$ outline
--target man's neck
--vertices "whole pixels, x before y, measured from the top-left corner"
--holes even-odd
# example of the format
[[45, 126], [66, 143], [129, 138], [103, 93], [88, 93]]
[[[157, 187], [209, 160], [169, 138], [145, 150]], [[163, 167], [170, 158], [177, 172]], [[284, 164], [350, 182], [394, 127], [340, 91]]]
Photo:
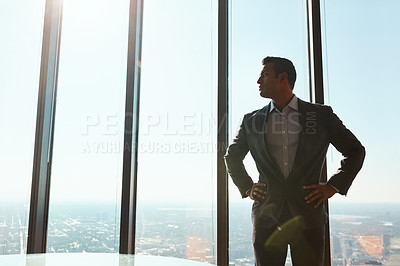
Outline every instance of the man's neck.
[[274, 104], [277, 109], [282, 112], [283, 108], [287, 106], [294, 96], [294, 95], [295, 94], [291, 93], [287, 95], [278, 99], [273, 99]]

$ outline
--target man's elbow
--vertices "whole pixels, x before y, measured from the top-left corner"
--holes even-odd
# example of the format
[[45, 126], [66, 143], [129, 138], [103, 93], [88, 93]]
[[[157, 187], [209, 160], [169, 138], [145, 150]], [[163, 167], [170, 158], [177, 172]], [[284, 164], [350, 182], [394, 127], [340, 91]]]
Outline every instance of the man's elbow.
[[228, 167], [231, 162], [232, 164], [232, 161], [233, 157], [227, 152], [224, 156], [224, 161], [226, 166]]
[[233, 168], [242, 162], [243, 158], [241, 158], [241, 157], [231, 153], [228, 151], [224, 156], [224, 160], [225, 164], [228, 169], [232, 169]]
[[366, 156], [366, 150], [364, 146], [362, 145], [360, 145], [360, 148], [358, 150], [358, 157], [359, 157], [361, 162], [363, 163]]
[[366, 155], [366, 150], [364, 146], [361, 146], [361, 150], [363, 150], [361, 152], [363, 160], [365, 159]]
[[357, 172], [361, 169], [364, 163], [364, 162], [366, 155], [366, 150], [364, 146], [363, 145], [359, 145], [361, 146], [356, 150], [354, 154], [355, 154], [356, 161], [358, 165], [358, 170]]

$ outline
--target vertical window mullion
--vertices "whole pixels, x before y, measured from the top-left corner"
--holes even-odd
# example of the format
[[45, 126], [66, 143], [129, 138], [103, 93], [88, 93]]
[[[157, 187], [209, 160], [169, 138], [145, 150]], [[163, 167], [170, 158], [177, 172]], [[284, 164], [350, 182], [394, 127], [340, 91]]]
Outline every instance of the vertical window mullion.
[[[309, 34], [309, 46], [309, 50], [311, 54], [309, 63], [313, 71], [310, 71], [310, 80], [313, 80], [315, 100], [316, 103], [324, 104], [323, 70], [322, 59], [322, 41], [320, 5], [320, 0], [309, 0], [308, 17], [308, 21], [312, 20], [311, 21], [311, 28], [308, 28]], [[329, 218], [326, 224], [325, 243], [325, 257], [324, 266], [331, 266], [330, 241], [330, 235]], [[321, 181], [326, 183], [327, 179], [327, 166], [325, 161], [322, 171], [322, 177]], [[328, 216], [329, 217], [328, 199], [324, 202]]]
[[229, 261], [228, 248], [228, 235], [228, 223], [229, 219], [228, 214], [228, 178], [224, 160], [224, 156], [226, 151], [226, 147], [228, 143], [228, 70], [228, 19], [229, 13], [228, 4], [229, 0], [219, 0], [218, 5], [218, 98], [217, 102], [218, 106], [218, 126], [217, 145], [218, 149], [217, 158], [217, 265], [228, 265]]
[[50, 180], [52, 157], [52, 150], [57, 84], [61, 32], [62, 16], [62, 0], [47, 0], [45, 10], [40, 77], [35, 138], [34, 159], [33, 164], [31, 196], [28, 235], [27, 253], [45, 253], [46, 249], [50, 185]]
[[141, 56], [142, 34], [143, 10], [143, 0], [130, 0], [129, 23], [128, 52], [126, 94], [125, 116], [124, 139], [124, 146], [122, 184], [121, 211], [120, 236], [120, 254], [135, 254], [136, 217], [137, 195], [137, 168], [138, 146], [140, 87], [140, 66]]

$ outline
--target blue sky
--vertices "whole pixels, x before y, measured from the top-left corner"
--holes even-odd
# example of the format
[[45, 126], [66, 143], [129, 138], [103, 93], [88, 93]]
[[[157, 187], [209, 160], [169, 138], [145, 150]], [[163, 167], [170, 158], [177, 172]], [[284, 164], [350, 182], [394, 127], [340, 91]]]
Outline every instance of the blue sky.
[[[215, 198], [215, 155], [210, 150], [195, 153], [184, 149], [194, 143], [215, 146], [217, 26], [215, 1], [195, 0], [145, 0], [144, 12], [141, 109], [142, 114], [140, 140], [144, 144], [139, 163], [139, 199], [180, 199], [184, 198], [211, 203]], [[70, 197], [72, 190], [77, 200], [119, 200], [122, 156], [114, 147], [122, 143], [128, 15], [127, 9], [129, 1], [88, 1], [65, 0], [54, 151], [52, 190], [54, 198], [61, 201]], [[347, 197], [335, 196], [332, 201], [358, 202], [363, 201], [400, 202], [397, 159], [400, 155], [398, 109], [399, 86], [396, 81], [400, 42], [397, 32], [399, 1], [339, 1], [327, 0], [323, 2], [324, 56], [326, 100], [366, 147], [367, 155], [364, 167], [357, 178]], [[0, 98], [1, 146], [6, 153], [1, 153], [0, 180], [8, 185], [0, 188], [4, 198], [28, 199], [30, 184], [36, 114], [36, 103], [40, 64], [41, 36], [44, 1], [0, 1], [0, 33], [6, 41], [0, 43]], [[232, 0], [230, 55], [231, 113], [231, 139], [243, 114], [264, 106], [269, 101], [259, 97], [256, 81], [262, 67], [261, 60], [268, 55], [283, 56], [292, 59], [298, 72], [295, 93], [301, 98], [308, 100], [307, 45], [304, 1], [284, 0], [278, 1]], [[332, 148], [328, 153], [328, 175], [333, 174], [339, 165], [340, 155]], [[246, 158], [249, 172], [256, 180], [257, 173], [251, 158]], [[156, 152], [148, 147], [156, 144], [170, 148], [169, 152]], [[231, 185], [231, 200], [239, 200], [239, 192]]]
[[[328, 94], [327, 103], [331, 105], [344, 122], [357, 136], [366, 148], [367, 154], [364, 166], [351, 189], [347, 198], [335, 196], [335, 200], [360, 201], [400, 202], [397, 190], [400, 184], [398, 179], [399, 171], [397, 160], [400, 154], [400, 143], [398, 139], [398, 133], [400, 128], [399, 121], [398, 99], [400, 95], [399, 86], [396, 80], [397, 73], [396, 66], [400, 58], [398, 50], [400, 39], [396, 27], [399, 21], [397, 11], [400, 7], [400, 1], [346, 1], [342, 3], [335, 1], [326, 1], [325, 8], [325, 25], [326, 29], [325, 40], [326, 53], [325, 62]], [[338, 164], [338, 154], [332, 151], [333, 156], [328, 158], [329, 170], [333, 173], [335, 168]]]
[[[347, 127], [351, 129], [366, 147], [367, 155], [364, 167], [356, 179], [347, 197], [336, 195], [331, 201], [360, 202], [400, 202], [397, 192], [399, 186], [398, 175], [399, 169], [396, 162], [400, 154], [400, 145], [397, 138], [399, 129], [397, 104], [400, 93], [396, 79], [396, 63], [400, 58], [398, 50], [400, 39], [396, 31], [398, 20], [397, 12], [400, 6], [400, 1], [323, 1], [322, 6], [324, 59], [326, 99], [325, 103], [331, 105]], [[304, 31], [304, 18], [300, 15], [302, 8], [286, 7], [296, 1], [257, 1], [248, 6], [242, 1], [233, 1], [232, 29], [232, 131], [236, 130], [237, 124], [242, 114], [263, 106], [267, 101], [258, 98], [256, 79], [261, 67], [259, 60], [265, 55], [279, 55], [291, 58], [296, 66], [299, 78], [294, 91], [300, 98], [307, 99], [307, 94], [305, 41], [302, 35]], [[328, 176], [332, 175], [339, 166], [340, 155], [332, 146], [327, 156], [328, 168]], [[254, 165], [251, 169], [253, 177], [257, 175]], [[252, 165], [250, 158], [247, 164]]]

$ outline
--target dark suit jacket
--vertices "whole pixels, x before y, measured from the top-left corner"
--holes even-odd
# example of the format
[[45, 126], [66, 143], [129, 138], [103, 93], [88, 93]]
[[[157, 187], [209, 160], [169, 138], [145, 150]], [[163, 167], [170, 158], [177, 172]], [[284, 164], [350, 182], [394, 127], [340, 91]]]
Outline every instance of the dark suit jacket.
[[261, 109], [245, 115], [235, 138], [228, 148], [225, 157], [225, 161], [228, 172], [241, 193], [242, 197], [247, 197], [246, 192], [253, 186], [253, 181], [247, 173], [243, 164], [243, 160], [249, 150], [255, 162], [259, 173], [259, 181], [266, 184], [266, 198], [262, 202], [253, 204], [252, 221], [255, 226], [270, 227], [274, 225], [275, 219], [279, 217], [286, 201], [292, 216], [298, 218], [301, 228], [313, 228], [326, 224], [327, 216], [324, 204], [315, 209], [313, 203], [307, 204], [304, 198], [311, 190], [302, 189], [303, 185], [318, 184], [321, 179], [323, 166], [327, 150], [330, 143], [343, 155], [341, 166], [335, 174], [327, 182], [338, 189], [340, 194], [346, 195], [351, 184], [362, 166], [365, 155], [365, 149], [353, 134], [344, 126], [342, 122], [333, 112], [331, 107], [323, 105], [307, 103], [299, 99], [298, 106], [300, 127], [299, 140], [293, 167], [286, 180], [268, 151], [265, 140], [266, 132], [265, 127], [270, 108], [270, 104]]

